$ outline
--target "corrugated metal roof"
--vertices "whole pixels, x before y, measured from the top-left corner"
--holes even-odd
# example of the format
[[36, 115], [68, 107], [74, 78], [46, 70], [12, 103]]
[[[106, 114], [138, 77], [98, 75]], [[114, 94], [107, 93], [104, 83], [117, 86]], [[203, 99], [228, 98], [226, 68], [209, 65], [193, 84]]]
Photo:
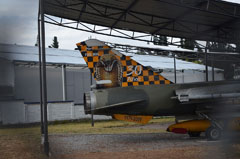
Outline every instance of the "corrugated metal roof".
[[[0, 57], [3, 58], [13, 61], [18, 61], [35, 62], [39, 62], [38, 49], [38, 47], [32, 46], [17, 45], [5, 44], [0, 44]], [[51, 48], [46, 48], [46, 59], [47, 63], [64, 64], [84, 64], [85, 66], [85, 62], [77, 50], [67, 50]]]
[[[5, 44], [0, 44], [0, 58], [2, 58], [13, 61], [35, 62], [37, 63], [39, 59], [38, 54], [38, 47], [32, 46], [17, 45]], [[67, 50], [51, 48], [46, 48], [46, 59], [47, 63], [58, 64], [62, 64], [81, 65], [86, 66], [86, 64], [79, 51], [77, 50]], [[174, 69], [173, 60], [173, 58], [167, 57], [158, 56], [146, 55], [139, 55], [135, 54], [123, 53], [129, 56], [132, 56], [132, 58], [140, 63], [145, 66], [149, 66], [156, 69], [167, 69], [171, 70]], [[203, 65], [176, 59], [177, 70], [205, 70], [205, 66]], [[209, 67], [210, 71], [211, 67]], [[169, 49], [171, 50], [170, 46]]]

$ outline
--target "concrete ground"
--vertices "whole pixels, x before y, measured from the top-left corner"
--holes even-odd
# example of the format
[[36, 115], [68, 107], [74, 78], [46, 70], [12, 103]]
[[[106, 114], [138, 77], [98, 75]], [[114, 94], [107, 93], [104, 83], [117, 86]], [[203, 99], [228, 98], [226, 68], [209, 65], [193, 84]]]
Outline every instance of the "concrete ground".
[[[81, 158], [88, 159], [129, 159], [133, 158], [144, 159], [156, 159], [160, 158], [173, 159], [182, 159], [180, 158], [189, 159], [201, 159], [205, 158], [207, 159], [212, 158], [210, 159], [240, 158], [240, 154], [234, 152], [239, 152], [240, 148], [240, 145], [227, 142], [223, 140], [217, 141], [207, 141], [203, 133], [200, 138], [190, 138], [188, 135], [176, 134], [165, 132], [159, 133], [148, 133], [126, 134], [52, 134], [50, 137], [51, 155], [53, 158], [66, 159], [70, 158], [75, 159]], [[143, 129], [154, 129], [158, 128], [163, 129], [169, 124], [164, 124], [158, 125], [154, 124], [154, 125], [137, 126]]]
[[[15, 128], [0, 128], [0, 159], [73, 159], [130, 159], [134, 158], [141, 159], [160, 159], [158, 158], [168, 159], [236, 159], [240, 158], [240, 140], [239, 142], [240, 137], [231, 136], [227, 139], [223, 139], [219, 141], [207, 141], [203, 133], [200, 138], [191, 138], [187, 135], [175, 134], [166, 132], [167, 127], [174, 122], [174, 118], [163, 118], [161, 119], [155, 119], [146, 125], [133, 124], [112, 120], [114, 121], [99, 121], [95, 123], [95, 127], [91, 127], [90, 121], [83, 121], [66, 123], [62, 123], [49, 125], [49, 136], [51, 155], [50, 157], [45, 156], [40, 141], [41, 143], [40, 127], [38, 126]], [[232, 141], [228, 139], [232, 137]]]

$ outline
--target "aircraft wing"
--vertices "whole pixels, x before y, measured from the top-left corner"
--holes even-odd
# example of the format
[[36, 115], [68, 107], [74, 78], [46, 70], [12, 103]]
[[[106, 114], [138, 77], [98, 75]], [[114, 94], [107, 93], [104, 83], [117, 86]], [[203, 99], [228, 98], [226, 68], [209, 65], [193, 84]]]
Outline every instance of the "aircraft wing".
[[175, 90], [176, 96], [172, 98], [177, 98], [181, 103], [192, 102], [201, 100], [201, 102], [204, 102], [206, 100], [215, 100], [227, 98], [240, 98], [240, 92], [239, 87], [240, 89], [240, 83], [232, 82], [234, 83], [227, 83], [219, 85], [207, 86], [195, 87], [180, 89]]

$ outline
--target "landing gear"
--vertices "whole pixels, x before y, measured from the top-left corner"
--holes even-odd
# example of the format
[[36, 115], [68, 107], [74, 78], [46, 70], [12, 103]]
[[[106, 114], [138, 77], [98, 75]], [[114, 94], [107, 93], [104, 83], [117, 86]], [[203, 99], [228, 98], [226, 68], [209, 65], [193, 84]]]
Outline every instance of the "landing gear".
[[189, 136], [192, 137], [200, 137], [201, 132], [188, 132]]
[[207, 139], [211, 141], [215, 141], [220, 139], [222, 134], [223, 126], [224, 128], [223, 124], [224, 123], [222, 123], [218, 120], [214, 119], [216, 118], [211, 117], [208, 115], [203, 113], [199, 113], [199, 115], [207, 119], [211, 122], [211, 126], [208, 128], [207, 129], [205, 132]]
[[219, 128], [212, 126], [210, 127], [206, 130], [206, 136], [208, 140], [213, 141], [219, 140], [221, 138], [222, 130]]

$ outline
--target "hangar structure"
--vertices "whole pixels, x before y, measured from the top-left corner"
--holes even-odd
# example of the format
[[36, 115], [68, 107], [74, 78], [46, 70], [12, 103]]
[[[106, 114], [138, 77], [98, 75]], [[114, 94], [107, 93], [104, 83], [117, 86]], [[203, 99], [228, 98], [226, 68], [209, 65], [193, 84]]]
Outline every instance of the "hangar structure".
[[[147, 1], [143, 0], [120, 0], [122, 1], [115, 0], [111, 1], [105, 0], [39, 0], [40, 4], [39, 11], [38, 31], [40, 44], [39, 47], [40, 74], [40, 84], [42, 99], [41, 101], [44, 106], [42, 108], [42, 119], [44, 122], [44, 131], [41, 132], [44, 134], [44, 144], [46, 155], [49, 151], [48, 144], [47, 115], [47, 92], [46, 79], [45, 34], [45, 22], [74, 29], [90, 32], [118, 37], [146, 41], [153, 41], [153, 35], [162, 35], [179, 38], [185, 38], [195, 40], [219, 42], [238, 44], [240, 39], [240, 5], [218, 0], [151, 0]], [[207, 63], [208, 58], [207, 47], [205, 47], [206, 80], [208, 80], [208, 70]], [[56, 20], [57, 16], [60, 20]]]
[[[229, 42], [233, 43], [239, 40], [239, 30], [240, 4], [234, 4], [218, 0], [150, 0], [146, 1], [142, 0], [130, 0], [132, 1], [125, 0], [121, 1], [113, 0], [114, 1], [102, 0], [45, 0], [44, 12], [46, 15], [46, 22], [66, 27], [70, 24], [76, 24], [74, 28], [95, 33], [101, 33], [105, 30], [109, 29], [109, 33], [102, 33], [108, 35], [115, 36], [114, 30], [122, 35], [115, 35], [121, 37], [139, 40], [144, 37], [148, 37], [152, 40], [151, 36], [156, 34], [160, 35], [164, 35], [172, 37], [179, 37], [198, 40], [209, 41], [216, 41]], [[55, 16], [64, 19], [72, 20], [72, 22], [67, 22], [65, 23], [61, 20], [58, 22], [48, 16]], [[121, 30], [131, 31], [131, 34], [127, 34]], [[135, 35], [138, 32], [147, 34], [145, 35]], [[105, 28], [98, 29], [98, 26], [105, 27]], [[81, 26], [86, 26], [83, 30]], [[88, 24], [92, 24], [92, 26], [86, 25]]]

